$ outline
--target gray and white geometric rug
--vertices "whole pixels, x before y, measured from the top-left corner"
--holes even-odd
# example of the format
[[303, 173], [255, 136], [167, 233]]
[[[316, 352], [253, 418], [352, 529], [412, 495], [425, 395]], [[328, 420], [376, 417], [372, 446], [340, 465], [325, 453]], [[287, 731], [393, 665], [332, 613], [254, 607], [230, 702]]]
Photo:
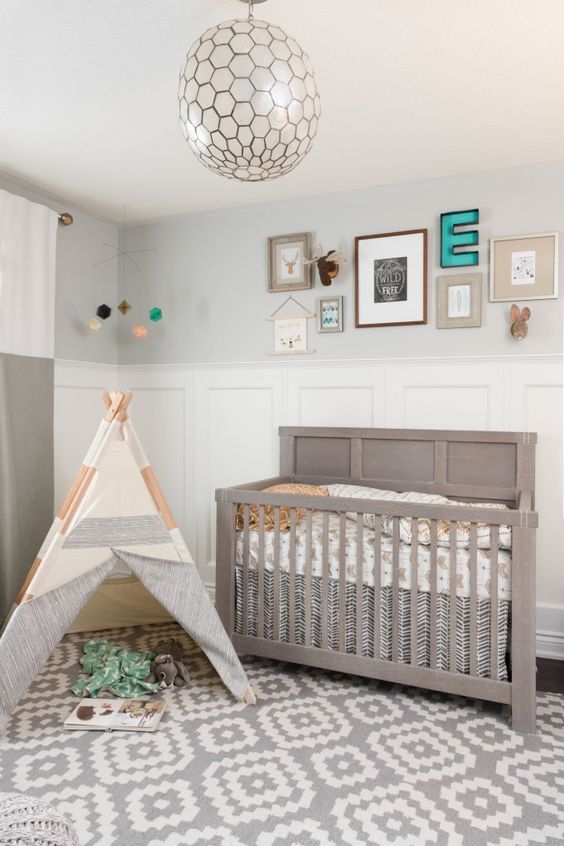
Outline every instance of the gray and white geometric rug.
[[[77, 662], [87, 635], [66, 636], [9, 724], [7, 737], [0, 739], [0, 790], [27, 793], [54, 804], [76, 824], [82, 846], [359, 846], [366, 844], [405, 846], [523, 846], [564, 843], [564, 696], [542, 693], [538, 699], [539, 735], [523, 738], [510, 729], [506, 712], [498, 708], [458, 698], [257, 659], [244, 662], [260, 702], [255, 708], [236, 703], [217, 679], [203, 655], [185, 639], [193, 681], [186, 690], [165, 694], [169, 707], [157, 733], [62, 732], [60, 724], [76, 701], [67, 690], [77, 676]], [[103, 637], [144, 650], [164, 636], [183, 636], [176, 625], [105, 632]]]

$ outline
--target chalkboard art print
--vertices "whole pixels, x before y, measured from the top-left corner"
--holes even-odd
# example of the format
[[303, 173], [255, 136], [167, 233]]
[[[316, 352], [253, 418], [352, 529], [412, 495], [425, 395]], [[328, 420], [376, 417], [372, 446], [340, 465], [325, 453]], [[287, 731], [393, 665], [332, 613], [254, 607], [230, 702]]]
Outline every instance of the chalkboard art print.
[[374, 260], [374, 303], [380, 303], [407, 301], [407, 257], [393, 257], [395, 258], [377, 259]]
[[355, 324], [357, 328], [425, 324], [427, 320], [427, 229], [356, 237], [355, 242]]

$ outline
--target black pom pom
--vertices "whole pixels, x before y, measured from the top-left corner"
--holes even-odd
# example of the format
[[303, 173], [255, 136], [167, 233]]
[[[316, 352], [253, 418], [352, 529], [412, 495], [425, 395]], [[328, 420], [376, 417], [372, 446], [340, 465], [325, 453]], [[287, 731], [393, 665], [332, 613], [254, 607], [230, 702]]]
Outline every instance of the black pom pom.
[[102, 304], [97, 308], [96, 312], [96, 316], [103, 320], [107, 319], [111, 314], [112, 309], [106, 304]]

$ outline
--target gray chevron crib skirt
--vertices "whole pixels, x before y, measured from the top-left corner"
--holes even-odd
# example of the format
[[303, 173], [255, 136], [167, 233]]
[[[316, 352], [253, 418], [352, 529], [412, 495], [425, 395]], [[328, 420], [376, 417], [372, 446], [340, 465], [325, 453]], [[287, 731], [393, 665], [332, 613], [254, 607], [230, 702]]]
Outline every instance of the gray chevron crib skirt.
[[[476, 604], [477, 625], [476, 672], [479, 677], [491, 677], [491, 611], [490, 600], [478, 600]], [[456, 666], [458, 672], [469, 674], [471, 645], [470, 630], [471, 601], [469, 597], [456, 596]], [[417, 597], [417, 665], [423, 667], [431, 667], [431, 594], [419, 591]], [[450, 595], [438, 594], [437, 599], [437, 669], [449, 670], [450, 654]], [[400, 663], [411, 663], [411, 591], [399, 589], [398, 595], [399, 605], [398, 659]], [[380, 655], [375, 657], [392, 661], [392, 588], [386, 587], [380, 589]], [[362, 656], [374, 658], [374, 587], [363, 584]], [[337, 580], [330, 579], [328, 583], [327, 612], [328, 648], [339, 650], [339, 612], [341, 587]], [[347, 583], [345, 587], [345, 653], [356, 654], [357, 620], [356, 583]], [[508, 673], [506, 656], [510, 613], [510, 601], [498, 601], [498, 679], [507, 681]], [[322, 578], [313, 576], [311, 587], [311, 646], [322, 648]], [[305, 629], [305, 576], [297, 574], [295, 578], [295, 643], [302, 645], [306, 644]], [[274, 639], [274, 574], [265, 570], [263, 603], [264, 639]], [[279, 619], [279, 640], [290, 643], [289, 575], [282, 572], [280, 576]], [[257, 637], [258, 603], [258, 581], [256, 571], [248, 571], [248, 635]], [[243, 576], [241, 566], [236, 566], [236, 609], [235, 630], [237, 634], [243, 634]]]

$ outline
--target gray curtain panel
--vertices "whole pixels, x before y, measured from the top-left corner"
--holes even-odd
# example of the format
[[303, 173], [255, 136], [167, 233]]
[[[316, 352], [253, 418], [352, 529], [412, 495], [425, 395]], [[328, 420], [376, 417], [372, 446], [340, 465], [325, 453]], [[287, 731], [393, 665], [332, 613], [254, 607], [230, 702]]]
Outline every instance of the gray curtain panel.
[[54, 359], [0, 353], [0, 622], [6, 617], [25, 577], [50, 527], [53, 518], [54, 480], [53, 457]]

